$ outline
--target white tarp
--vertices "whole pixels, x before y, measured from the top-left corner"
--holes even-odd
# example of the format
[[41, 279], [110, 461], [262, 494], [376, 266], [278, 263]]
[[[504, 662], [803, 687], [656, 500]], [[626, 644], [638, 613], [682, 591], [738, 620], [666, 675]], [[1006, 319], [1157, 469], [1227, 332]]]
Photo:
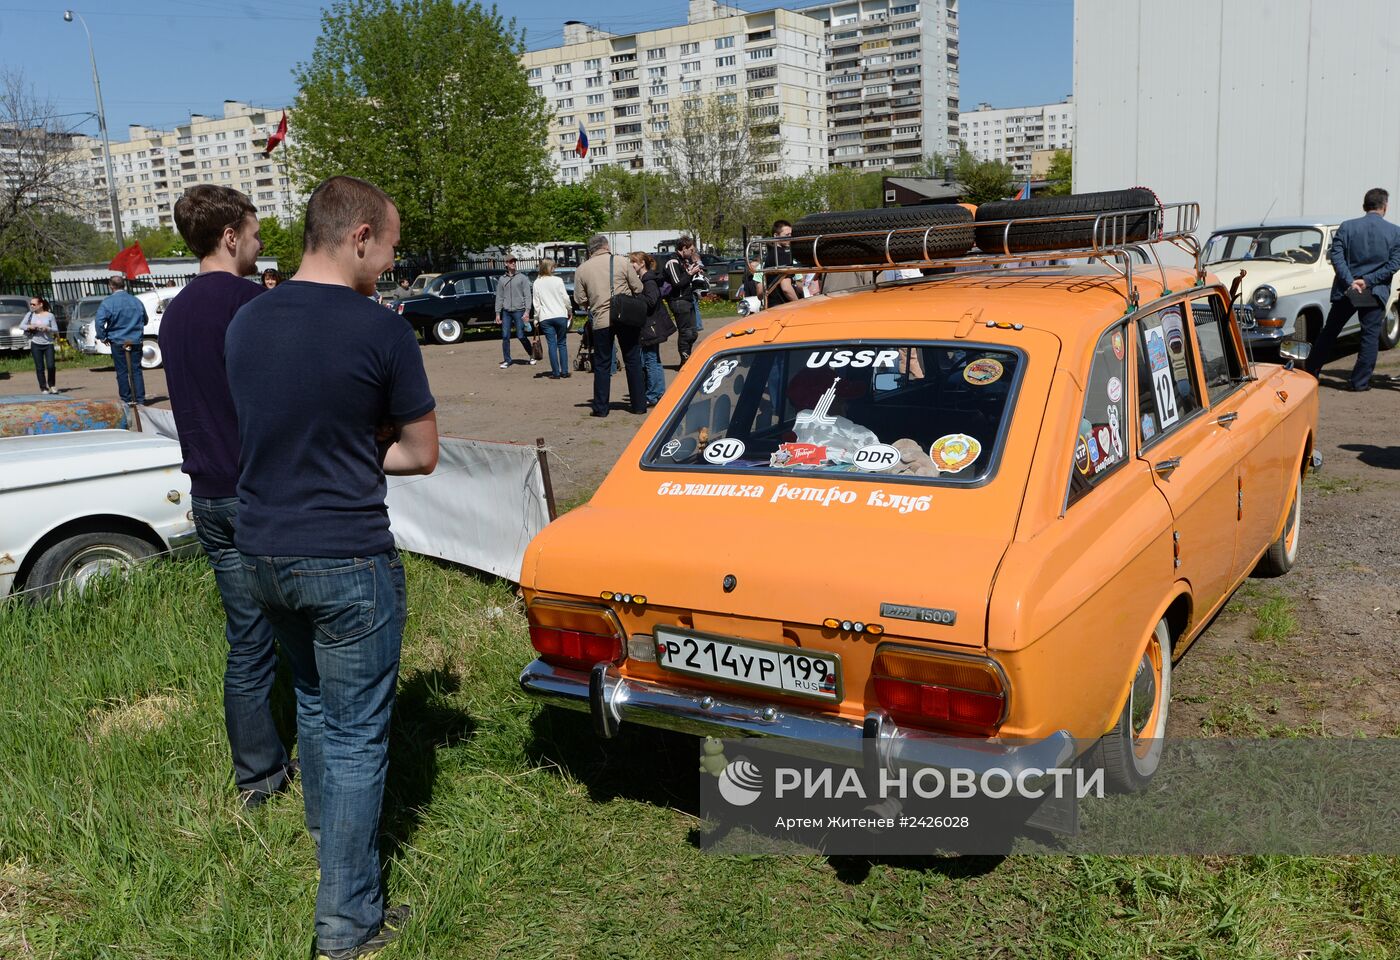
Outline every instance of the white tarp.
[[[439, 463], [433, 474], [426, 476], [388, 477], [387, 507], [398, 548], [458, 563], [514, 581], [518, 579], [526, 545], [550, 520], [537, 447], [527, 445], [448, 437], [439, 441]], [[177, 439], [173, 415], [169, 410], [142, 407], [140, 411], [142, 430]]]

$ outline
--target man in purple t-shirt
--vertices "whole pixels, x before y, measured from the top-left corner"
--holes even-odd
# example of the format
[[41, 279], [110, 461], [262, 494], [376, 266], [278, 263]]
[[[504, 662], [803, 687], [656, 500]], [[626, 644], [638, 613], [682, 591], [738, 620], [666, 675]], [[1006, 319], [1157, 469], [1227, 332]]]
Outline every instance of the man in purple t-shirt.
[[189, 188], [174, 206], [175, 224], [192, 253], [200, 258], [200, 272], [170, 303], [163, 316], [160, 337], [168, 389], [183, 455], [183, 471], [190, 476], [193, 512], [199, 539], [213, 568], [226, 615], [227, 658], [224, 685], [225, 721], [237, 787], [244, 807], [255, 807], [286, 786], [292, 773], [286, 748], [273, 721], [270, 696], [276, 672], [277, 654], [273, 631], [250, 591], [233, 539], [238, 512], [237, 488], [240, 447], [237, 418], [225, 371], [225, 334], [236, 311], [263, 291], [263, 286], [243, 278], [254, 272], [261, 244], [256, 208], [244, 194], [227, 187], [205, 184]]

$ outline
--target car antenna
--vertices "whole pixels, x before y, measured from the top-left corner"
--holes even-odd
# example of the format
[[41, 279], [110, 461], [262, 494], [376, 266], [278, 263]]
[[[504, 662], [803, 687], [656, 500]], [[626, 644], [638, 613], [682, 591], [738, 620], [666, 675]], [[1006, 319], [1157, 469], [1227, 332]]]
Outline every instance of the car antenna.
[[1267, 220], [1269, 215], [1276, 204], [1278, 198], [1276, 196], [1261, 219], [1259, 225], [1262, 227]]

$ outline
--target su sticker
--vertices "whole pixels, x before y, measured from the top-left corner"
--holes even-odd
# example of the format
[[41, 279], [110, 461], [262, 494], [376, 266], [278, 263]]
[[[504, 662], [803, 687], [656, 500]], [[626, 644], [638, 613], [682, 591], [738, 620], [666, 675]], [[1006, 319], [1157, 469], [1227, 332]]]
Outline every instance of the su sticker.
[[952, 434], [941, 437], [934, 441], [929, 450], [930, 458], [938, 469], [947, 472], [958, 472], [975, 462], [981, 451], [981, 445], [978, 440], [965, 434]]
[[996, 382], [1003, 376], [1004, 368], [1000, 362], [992, 358], [980, 358], [969, 363], [963, 370], [963, 378], [968, 383], [977, 386], [985, 386]]
[[715, 465], [725, 465], [739, 458], [745, 452], [745, 445], [741, 440], [730, 438], [722, 438], [710, 442], [705, 448], [703, 456], [706, 461]]

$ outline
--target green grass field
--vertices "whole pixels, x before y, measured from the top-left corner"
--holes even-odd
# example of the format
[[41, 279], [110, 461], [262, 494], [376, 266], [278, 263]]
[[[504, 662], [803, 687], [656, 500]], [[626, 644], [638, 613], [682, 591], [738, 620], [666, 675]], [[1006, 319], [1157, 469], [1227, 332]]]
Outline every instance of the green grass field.
[[[409, 557], [411, 610], [393, 738], [383, 849], [391, 897], [416, 907], [406, 937], [387, 958], [714, 957], [1073, 957], [1172, 958], [1385, 957], [1400, 943], [1400, 869], [1392, 859], [989, 857], [874, 861], [861, 858], [728, 858], [702, 854], [696, 847], [697, 750], [690, 739], [636, 729], [604, 748], [594, 741], [583, 716], [543, 711], [519, 693], [515, 677], [532, 652], [511, 586]], [[0, 606], [0, 958], [302, 958], [310, 949], [317, 866], [295, 791], [246, 816], [239, 811], [231, 782], [221, 712], [222, 619], [211, 574], [198, 560], [155, 564], [123, 584], [102, 584], [81, 601], [51, 607]]]
[[[110, 366], [112, 361], [109, 355], [83, 354], [71, 349], [67, 349], [56, 356], [55, 367], [59, 370]], [[34, 374], [34, 365], [30, 352], [26, 348], [23, 352], [9, 351], [0, 354], [0, 374], [8, 373], [12, 377], [26, 376], [32, 378]]]

